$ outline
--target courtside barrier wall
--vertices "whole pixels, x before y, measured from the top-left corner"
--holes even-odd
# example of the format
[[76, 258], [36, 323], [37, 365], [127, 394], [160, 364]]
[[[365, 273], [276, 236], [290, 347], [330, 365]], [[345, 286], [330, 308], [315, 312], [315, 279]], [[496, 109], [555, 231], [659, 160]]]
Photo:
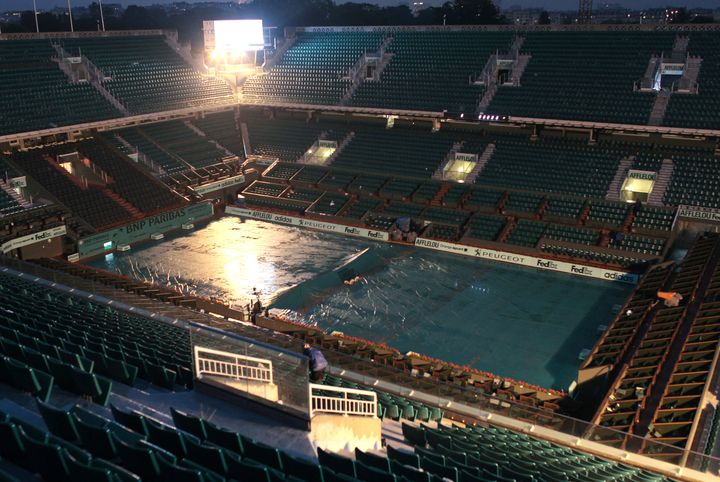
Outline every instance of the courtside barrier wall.
[[[501, 251], [423, 238], [418, 238], [415, 242], [415, 246], [482, 259], [507, 263], [608, 281], [632, 284], [637, 284], [640, 276], [632, 273], [595, 267], [536, 257], [528, 255]], [[227, 206], [224, 213], [243, 217], [314, 229], [321, 231], [347, 235], [388, 242], [390, 237], [387, 232], [303, 218], [259, 210]]]

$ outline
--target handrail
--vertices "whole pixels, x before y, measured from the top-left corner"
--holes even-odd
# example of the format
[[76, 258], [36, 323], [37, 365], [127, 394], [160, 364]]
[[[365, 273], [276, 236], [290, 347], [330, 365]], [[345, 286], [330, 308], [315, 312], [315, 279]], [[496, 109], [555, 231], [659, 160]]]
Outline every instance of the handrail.
[[[196, 376], [201, 379], [204, 374], [232, 378], [236, 380], [246, 380], [264, 382], [269, 384], [273, 384], [273, 374], [272, 361], [264, 359], [207, 348], [196, 345], [194, 348], [194, 355], [196, 371]], [[204, 357], [203, 354], [214, 355], [215, 358]], [[217, 359], [221, 357], [226, 359]]]
[[[331, 386], [309, 383], [310, 415], [311, 417], [317, 413], [330, 413], [346, 415], [368, 416], [377, 417], [377, 394], [373, 391]], [[323, 394], [315, 394], [314, 391], [327, 392], [333, 392], [340, 396], [335, 396]], [[349, 395], [355, 396], [351, 399]]]

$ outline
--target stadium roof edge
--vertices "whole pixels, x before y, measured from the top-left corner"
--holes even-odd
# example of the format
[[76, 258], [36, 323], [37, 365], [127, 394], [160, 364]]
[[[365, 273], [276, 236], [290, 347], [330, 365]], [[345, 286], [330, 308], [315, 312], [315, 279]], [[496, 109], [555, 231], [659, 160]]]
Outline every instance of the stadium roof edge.
[[0, 33], [0, 41], [7, 40], [24, 40], [43, 39], [68, 38], [114, 37], [150, 36], [159, 35], [177, 37], [177, 31], [173, 29], [147, 29], [145, 30], [121, 30], [99, 31], [52, 32], [35, 32], [13, 33]]
[[513, 25], [451, 25], [443, 26], [437, 25], [415, 26], [337, 26], [331, 27], [325, 26], [287, 27], [285, 31], [296, 32], [390, 32], [413, 31], [493, 31], [506, 32], [510, 31], [525, 32], [600, 32], [609, 31], [613, 32], [628, 31], [669, 32], [712, 31], [720, 30], [720, 24], [666, 24], [662, 25], [650, 24], [601, 24], [579, 25]]

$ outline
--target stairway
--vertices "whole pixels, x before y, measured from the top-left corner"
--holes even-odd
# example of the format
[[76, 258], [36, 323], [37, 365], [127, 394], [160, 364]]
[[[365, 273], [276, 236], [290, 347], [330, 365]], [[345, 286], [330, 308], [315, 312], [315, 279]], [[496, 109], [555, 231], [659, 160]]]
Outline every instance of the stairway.
[[665, 193], [672, 177], [674, 166], [672, 159], [664, 159], [662, 162], [660, 171], [659, 171], [651, 192], [648, 198], [648, 204], [658, 206], [662, 206]]
[[282, 43], [274, 52], [269, 58], [266, 58], [262, 66], [264, 71], [268, 71], [274, 67], [280, 60], [289, 49], [294, 44], [297, 39], [294, 35], [290, 37], [286, 37]]
[[673, 58], [679, 57], [683, 57], [686, 55], [687, 49], [689, 42], [689, 36], [685, 35], [679, 35], [675, 38], [673, 46], [672, 51]]
[[615, 201], [620, 201], [620, 190], [624, 181], [628, 171], [632, 166], [636, 158], [633, 156], [629, 156], [621, 159], [614, 177], [609, 186], [606, 194], [605, 199]]
[[510, 48], [511, 53], [515, 56], [517, 56], [524, 43], [525, 39], [525, 37], [520, 35], [516, 35], [513, 39], [513, 41]]
[[105, 80], [105, 74], [97, 67], [85, 56], [81, 54], [81, 63], [86, 69], [88, 73], [88, 79], [91, 85], [109, 102], [125, 116], [130, 116], [131, 114], [129, 110], [115, 97], [107, 90], [103, 84]]
[[698, 93], [698, 87], [697, 80], [702, 62], [702, 58], [700, 57], [688, 56], [683, 73], [677, 84], [678, 88], [677, 93], [696, 94]]
[[450, 187], [450, 183], [443, 183], [438, 191], [434, 196], [429, 205], [436, 206], [442, 206], [442, 200], [447, 192], [449, 191]]
[[246, 158], [252, 155], [252, 149], [250, 141], [249, 132], [247, 125], [247, 123], [238, 121], [235, 122], [240, 122], [239, 126], [242, 138], [243, 145], [244, 149], [244, 154]]
[[14, 189], [8, 184], [1, 179], [0, 180], [0, 189], [8, 194], [12, 198], [21, 206], [26, 209], [32, 207], [32, 204], [22, 196]]
[[494, 81], [487, 86], [483, 94], [478, 103], [477, 110], [478, 113], [484, 113], [488, 108], [491, 102], [498, 90], [498, 84]]
[[164, 31], [164, 39], [167, 44], [191, 66], [198, 71], [204, 73], [206, 70], [202, 57], [193, 57], [190, 43], [184, 45], [179, 42], [176, 31]]
[[466, 183], [473, 184], [492, 157], [497, 146], [493, 143], [489, 143], [486, 147], [483, 152], [479, 157], [477, 163], [473, 169], [468, 175], [465, 180]]
[[657, 72], [661, 62], [661, 58], [656, 55], [652, 55], [648, 62], [644, 75], [640, 82], [639, 90], [644, 91], [649, 91], [653, 90], [654, 85]]
[[521, 85], [520, 80], [532, 56], [528, 54], [519, 54], [514, 65], [511, 74], [511, 82], [513, 87], [518, 87]]
[[226, 157], [236, 157], [236, 155], [227, 149], [217, 141], [211, 138], [203, 131], [198, 127], [191, 122], [187, 120], [183, 122], [185, 126], [192, 130], [199, 136], [203, 138], [208, 142], [212, 144], [220, 150], [224, 152]]
[[652, 109], [649, 118], [648, 125], [655, 126], [661, 126], [666, 112], [670, 97], [670, 92], [665, 90], [660, 90], [657, 95]]
[[334, 161], [352, 140], [355, 136], [355, 132], [351, 130], [342, 140], [338, 145], [338, 146], [331, 156], [327, 159], [324, 165], [327, 166], [331, 165]]
[[496, 239], [496, 242], [503, 243], [507, 240], [517, 224], [517, 218], [511, 216], [502, 230]]
[[139, 150], [137, 147], [132, 145], [119, 134], [114, 134], [114, 138], [123, 145], [130, 151], [134, 151], [137, 155], [138, 161], [142, 163], [146, 166], [153, 172], [159, 175], [165, 174], [166, 172], [162, 167], [154, 163], [152, 159], [147, 155]]
[[122, 197], [107, 187], [106, 187], [101, 190], [117, 204], [122, 207], [131, 214], [132, 218], [136, 220], [144, 217], [144, 214], [138, 209]]

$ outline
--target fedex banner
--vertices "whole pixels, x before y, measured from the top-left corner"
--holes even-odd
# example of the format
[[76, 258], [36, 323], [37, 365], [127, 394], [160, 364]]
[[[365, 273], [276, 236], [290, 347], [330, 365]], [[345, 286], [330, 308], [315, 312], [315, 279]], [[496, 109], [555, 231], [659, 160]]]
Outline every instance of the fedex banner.
[[415, 242], [415, 246], [451, 253], [489, 260], [496, 261], [553, 271], [610, 281], [615, 281], [633, 284], [637, 284], [639, 280], [639, 275], [625, 272], [574, 264], [566, 262], [534, 257], [528, 255], [504, 252], [483, 248], [479, 248], [418, 237]]
[[225, 213], [227, 214], [290, 225], [310, 228], [322, 231], [384, 241], [388, 241], [389, 237], [387, 232], [349, 226], [327, 222], [272, 213], [264, 211], [246, 209], [233, 206], [226, 206]]
[[57, 237], [62, 236], [66, 234], [66, 225], [51, 228], [51, 229], [16, 238], [5, 243], [0, 246], [0, 250], [4, 254], [15, 249], [34, 244], [37, 242], [51, 239]]

